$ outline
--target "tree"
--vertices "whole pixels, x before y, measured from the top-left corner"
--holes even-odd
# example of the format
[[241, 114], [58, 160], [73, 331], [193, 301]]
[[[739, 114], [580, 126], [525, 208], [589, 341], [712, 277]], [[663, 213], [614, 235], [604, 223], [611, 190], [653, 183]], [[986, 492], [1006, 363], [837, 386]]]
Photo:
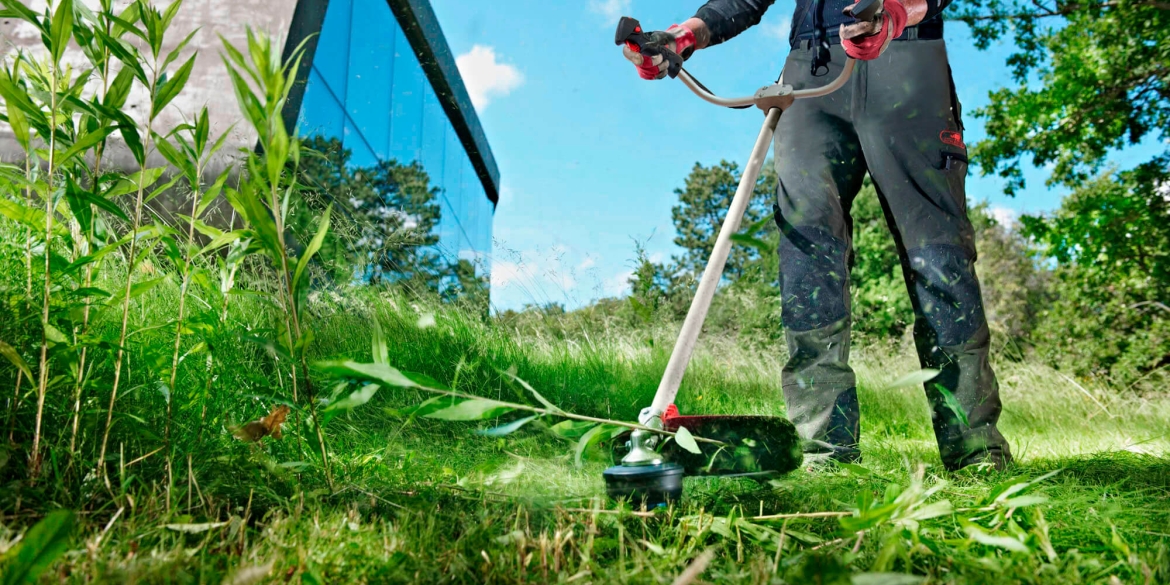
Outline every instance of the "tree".
[[1165, 184], [1155, 180], [1164, 170], [1147, 165], [1131, 171], [1105, 176], [1083, 186], [1067, 197], [1056, 212], [1047, 217], [1023, 217], [1024, 231], [1042, 245], [1045, 254], [1057, 263], [1053, 285], [1055, 299], [1042, 314], [1035, 340], [1043, 356], [1053, 363], [1080, 375], [1099, 375], [1128, 387], [1140, 381], [1154, 383], [1167, 381], [1170, 362], [1170, 209]]
[[[1028, 155], [1035, 166], [1054, 164], [1049, 183], [1075, 187], [1100, 171], [1109, 152], [1137, 143], [1148, 136], [1170, 136], [1170, 3], [1158, 0], [970, 0], [957, 7], [957, 17], [970, 25], [979, 49], [1011, 32], [1018, 50], [1007, 60], [1018, 87], [991, 91], [991, 104], [975, 113], [985, 119], [989, 138], [975, 145], [973, 154], [984, 174], [996, 174], [1008, 180], [1006, 190], [1013, 194], [1025, 185], [1018, 163]], [[1151, 167], [1163, 182], [1169, 176], [1170, 148], [1154, 159]]]
[[[696, 163], [686, 179], [684, 188], [675, 190], [680, 202], [671, 210], [676, 232], [674, 243], [686, 250], [683, 256], [674, 260], [678, 267], [695, 275], [703, 271], [709, 258], [720, 228], [730, 206], [741, 177], [741, 172], [736, 163], [723, 160], [717, 165], [709, 167]], [[766, 162], [758, 180], [741, 226], [750, 226], [763, 223], [766, 230], [774, 234], [776, 230], [770, 219], [777, 186], [777, 180], [773, 164]], [[724, 277], [733, 281], [750, 274], [763, 278], [768, 274], [775, 281], [776, 270], [775, 251], [771, 255], [771, 260], [766, 262], [768, 255], [755, 246], [734, 245], [724, 271]]]

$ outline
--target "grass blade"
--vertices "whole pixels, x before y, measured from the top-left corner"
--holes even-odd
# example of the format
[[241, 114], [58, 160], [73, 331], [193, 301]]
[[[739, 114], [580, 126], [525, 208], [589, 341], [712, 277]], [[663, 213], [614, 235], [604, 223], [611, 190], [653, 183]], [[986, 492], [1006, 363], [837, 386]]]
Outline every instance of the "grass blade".
[[518, 430], [541, 415], [533, 415], [525, 417], [512, 422], [489, 429], [477, 431], [475, 434], [490, 437], [501, 437], [506, 436]]
[[920, 385], [934, 378], [939, 374], [939, 370], [928, 368], [909, 373], [888, 384], [881, 389], [881, 391]]

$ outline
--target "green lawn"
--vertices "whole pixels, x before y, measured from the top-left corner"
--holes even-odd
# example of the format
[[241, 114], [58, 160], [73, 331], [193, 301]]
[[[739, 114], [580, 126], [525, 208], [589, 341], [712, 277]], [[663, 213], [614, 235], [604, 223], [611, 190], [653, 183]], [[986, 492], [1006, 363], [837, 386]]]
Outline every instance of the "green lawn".
[[[1006, 473], [979, 469], [947, 474], [938, 461], [924, 398], [918, 388], [881, 389], [917, 366], [907, 345], [871, 343], [856, 350], [863, 416], [863, 466], [838, 470], [800, 470], [764, 485], [744, 479], [692, 479], [680, 506], [637, 515], [604, 498], [605, 450], [594, 450], [580, 468], [573, 461], [574, 444], [554, 436], [538, 421], [503, 439], [472, 434], [500, 422], [458, 423], [403, 416], [402, 409], [431, 397], [418, 390], [383, 389], [367, 404], [334, 419], [325, 427], [335, 484], [330, 491], [307, 429], [291, 418], [282, 438], [249, 445], [231, 436], [231, 427], [264, 415], [286, 393], [265, 348], [238, 335], [216, 347], [216, 359], [226, 360], [214, 385], [203, 433], [199, 434], [203, 360], [185, 370], [177, 401], [175, 481], [167, 511], [166, 472], [157, 434], [164, 404], [141, 366], [144, 349], [130, 359], [132, 390], [119, 402], [111, 489], [76, 469], [93, 461], [72, 466], [62, 445], [68, 402], [50, 404], [50, 477], [28, 486], [18, 457], [29, 405], [18, 411], [16, 443], [4, 461], [2, 548], [45, 512], [63, 506], [80, 511], [79, 526], [64, 556], [41, 581], [198, 583], [305, 582], [671, 582], [691, 563], [706, 563], [698, 582], [789, 583], [917, 583], [896, 573], [917, 575], [932, 583], [1164, 583], [1170, 581], [1170, 399], [1134, 396], [1072, 380], [1037, 364], [997, 362], [1006, 407], [1001, 426], [1020, 464]], [[500, 399], [535, 403], [501, 371], [510, 368], [554, 403], [573, 413], [629, 420], [650, 400], [666, 358], [675, 325], [637, 329], [603, 321], [575, 333], [573, 317], [558, 331], [490, 325], [461, 313], [439, 310], [430, 326], [429, 311], [393, 295], [323, 294], [311, 302], [316, 355], [370, 361], [371, 318], [377, 318], [386, 333], [390, 363], [468, 392]], [[714, 333], [703, 340], [679, 398], [683, 412], [784, 414], [778, 384], [783, 352]], [[243, 328], [264, 326], [260, 302], [242, 298], [231, 315]], [[104, 395], [96, 385], [81, 425], [93, 434], [104, 420]], [[140, 298], [142, 316], [176, 293], [165, 285]], [[150, 348], [152, 332], [144, 332], [135, 348]]]

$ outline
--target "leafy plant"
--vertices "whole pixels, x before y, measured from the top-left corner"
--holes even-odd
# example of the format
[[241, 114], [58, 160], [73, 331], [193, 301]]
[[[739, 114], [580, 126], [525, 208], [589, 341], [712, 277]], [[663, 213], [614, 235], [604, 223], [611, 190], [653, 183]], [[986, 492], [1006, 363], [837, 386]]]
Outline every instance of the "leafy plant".
[[35, 583], [40, 575], [67, 550], [71, 534], [74, 528], [75, 516], [73, 512], [66, 510], [53, 511], [27, 531], [21, 542], [0, 559], [0, 567], [4, 568], [0, 574], [0, 582], [4, 585], [22, 585], [26, 583]]
[[294, 361], [291, 372], [293, 402], [299, 402], [298, 388], [303, 386], [308, 409], [327, 478], [332, 483], [327, 449], [317, 410], [316, 397], [309, 370], [306, 354], [314, 336], [301, 319], [308, 288], [307, 266], [322, 245], [329, 230], [331, 207], [327, 207], [318, 224], [316, 233], [298, 258], [294, 257], [286, 239], [286, 228], [291, 199], [297, 190], [296, 170], [300, 154], [299, 139], [285, 128], [282, 113], [289, 92], [297, 76], [303, 44], [286, 63], [281, 62], [269, 37], [256, 35], [248, 29], [248, 58], [224, 39], [225, 61], [240, 106], [246, 120], [259, 135], [260, 152], [249, 152], [246, 161], [247, 174], [238, 189], [227, 189], [226, 194], [232, 205], [251, 225], [260, 248], [272, 263], [281, 284], [277, 299], [285, 316], [281, 337], [273, 341], [279, 345], [281, 353]]

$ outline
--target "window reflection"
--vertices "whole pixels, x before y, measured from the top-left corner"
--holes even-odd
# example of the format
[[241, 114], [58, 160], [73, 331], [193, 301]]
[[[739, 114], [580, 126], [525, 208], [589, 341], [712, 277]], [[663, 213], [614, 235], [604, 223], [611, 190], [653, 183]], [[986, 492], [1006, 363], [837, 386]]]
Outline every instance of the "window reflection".
[[306, 227], [330, 202], [340, 212], [336, 240], [327, 246], [359, 279], [396, 282], [453, 295], [486, 288], [493, 207], [468, 156], [398, 22], [384, 0], [330, 0], [297, 125], [306, 145], [322, 154], [302, 158], [302, 177], [311, 192], [300, 205]]

